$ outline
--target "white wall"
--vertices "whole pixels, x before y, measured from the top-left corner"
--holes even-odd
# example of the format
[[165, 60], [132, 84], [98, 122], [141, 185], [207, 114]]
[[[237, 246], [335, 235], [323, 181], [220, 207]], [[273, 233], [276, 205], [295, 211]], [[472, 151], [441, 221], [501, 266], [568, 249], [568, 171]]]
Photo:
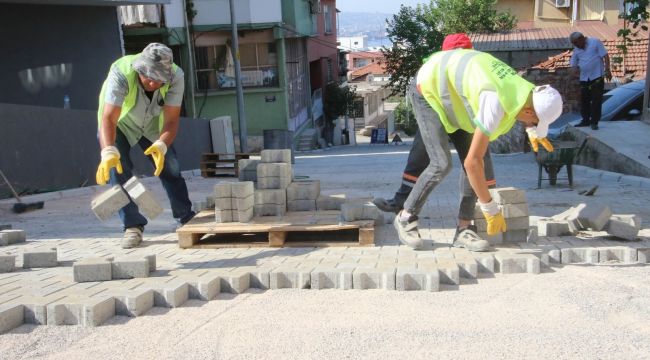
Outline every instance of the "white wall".
[[[234, 0], [237, 22], [240, 23], [274, 23], [282, 21], [281, 0]], [[230, 9], [229, 0], [194, 0], [194, 9], [197, 13], [193, 21], [194, 25], [209, 25], [230, 24]], [[171, 4], [165, 6], [166, 18], [168, 27], [183, 27], [183, 0], [172, 0]]]
[[367, 36], [354, 36], [352, 37], [338, 37], [336, 41], [340, 42], [340, 46], [346, 50], [364, 50], [367, 46]]

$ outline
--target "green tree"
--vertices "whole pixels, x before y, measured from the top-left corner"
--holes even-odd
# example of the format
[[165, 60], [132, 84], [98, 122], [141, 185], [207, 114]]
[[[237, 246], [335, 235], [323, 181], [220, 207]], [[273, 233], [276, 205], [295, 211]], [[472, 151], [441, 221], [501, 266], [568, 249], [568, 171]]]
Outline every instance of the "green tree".
[[338, 83], [331, 83], [326, 86], [323, 102], [323, 110], [325, 118], [329, 122], [336, 119], [340, 116], [345, 115], [350, 115], [353, 106], [353, 102], [356, 95], [355, 89], [348, 86], [341, 87]]
[[403, 97], [399, 104], [395, 109], [394, 113], [395, 119], [395, 123], [399, 129], [403, 130], [408, 136], [413, 136], [417, 130], [418, 126], [410, 105], [408, 105]]
[[644, 24], [650, 16], [647, 10], [648, 5], [650, 4], [650, 0], [635, 0], [637, 1], [623, 0], [623, 12], [620, 16], [623, 20], [623, 27], [617, 31], [617, 36], [621, 39], [621, 43], [615, 46], [621, 51], [621, 55], [612, 57], [612, 62], [622, 67], [622, 71], [625, 77], [626, 70], [625, 67], [625, 60], [628, 50], [628, 46], [640, 39], [637, 39], [640, 30], [648, 31], [648, 26]]
[[516, 17], [507, 12], [498, 12], [495, 8], [496, 0], [437, 0], [415, 6], [415, 8], [401, 5], [400, 11], [387, 21], [387, 34], [393, 44], [391, 48], [383, 47], [382, 52], [385, 58], [387, 72], [392, 76], [387, 86], [391, 89], [393, 94], [405, 92], [409, 79], [416, 74], [424, 59], [431, 54], [440, 50], [445, 35], [460, 32], [470, 33], [481, 32], [493, 32], [509, 30], [516, 26]]

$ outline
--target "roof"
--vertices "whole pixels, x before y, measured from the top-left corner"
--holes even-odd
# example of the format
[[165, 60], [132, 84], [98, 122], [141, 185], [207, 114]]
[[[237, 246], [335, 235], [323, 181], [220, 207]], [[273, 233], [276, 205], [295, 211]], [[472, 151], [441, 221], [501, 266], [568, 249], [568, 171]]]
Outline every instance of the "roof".
[[358, 58], [379, 58], [379, 57], [383, 58], [385, 56], [379, 51], [351, 51], [347, 54], [351, 57]]
[[[648, 38], [633, 41], [628, 47], [628, 52], [625, 58], [625, 71], [623, 71], [623, 66], [611, 60], [611, 64], [612, 76], [617, 79], [622, 79], [626, 78], [632, 80], [640, 80], [645, 78], [646, 74], [646, 69], [648, 58]], [[572, 52], [570, 49], [552, 57], [547, 60], [533, 66], [534, 69], [541, 69], [552, 70], [569, 67], [569, 62]], [[620, 40], [605, 40], [603, 43], [609, 54], [611, 59], [621, 55], [621, 50], [615, 46], [622, 43]]]
[[386, 74], [385, 64], [381, 63], [374, 62], [362, 67], [355, 70], [351, 73], [351, 78], [353, 79], [370, 74], [377, 75]]
[[170, 4], [171, 0], [0, 0], [0, 3], [29, 4], [56, 5], [64, 5], [87, 6], [113, 6], [136, 5], [159, 4]]
[[[516, 29], [508, 32], [484, 34], [471, 34], [469, 35], [476, 50], [488, 52], [503, 51], [553, 50], [560, 50], [571, 49], [572, 46], [568, 38], [571, 33], [575, 31], [582, 32], [585, 36], [597, 38], [601, 40], [616, 40], [619, 26], [612, 26], [599, 21], [584, 21], [572, 26], [550, 28]], [[640, 31], [639, 37], [648, 39], [648, 32]]]

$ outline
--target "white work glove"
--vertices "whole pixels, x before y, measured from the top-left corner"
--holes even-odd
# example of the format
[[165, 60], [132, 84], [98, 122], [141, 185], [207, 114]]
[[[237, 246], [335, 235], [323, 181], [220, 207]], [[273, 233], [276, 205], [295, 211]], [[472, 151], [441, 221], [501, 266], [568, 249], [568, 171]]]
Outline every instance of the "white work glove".
[[160, 140], [156, 140], [150, 147], [145, 150], [144, 155], [151, 155], [153, 159], [156, 168], [154, 174], [155, 176], [159, 176], [162, 171], [164, 167], [164, 163], [165, 155], [167, 151], [167, 146], [164, 142]]
[[494, 200], [489, 201], [491, 202], [485, 203], [478, 202], [484, 215], [487, 221], [487, 231], [488, 235], [494, 235], [500, 232], [506, 232], [506, 223], [500, 208]]
[[114, 146], [107, 146], [101, 150], [101, 161], [98, 167], [96, 174], [96, 180], [97, 184], [102, 185], [106, 184], [110, 178], [110, 170], [115, 167], [118, 174], [122, 174], [123, 170], [120, 160], [120, 154], [118, 149]]
[[549, 152], [553, 152], [554, 150], [553, 146], [547, 138], [539, 138], [536, 132], [536, 126], [526, 128], [526, 131], [531, 144], [532, 148], [534, 152], [538, 152], [539, 148], [539, 143]]

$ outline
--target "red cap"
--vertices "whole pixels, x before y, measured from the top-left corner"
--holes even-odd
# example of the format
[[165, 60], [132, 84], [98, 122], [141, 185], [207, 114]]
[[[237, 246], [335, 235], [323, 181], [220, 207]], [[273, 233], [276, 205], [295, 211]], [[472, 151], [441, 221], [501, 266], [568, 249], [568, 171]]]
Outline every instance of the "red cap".
[[442, 50], [450, 50], [459, 48], [472, 49], [473, 46], [469, 37], [464, 33], [457, 33], [455, 34], [451, 34], [445, 37], [442, 46]]

